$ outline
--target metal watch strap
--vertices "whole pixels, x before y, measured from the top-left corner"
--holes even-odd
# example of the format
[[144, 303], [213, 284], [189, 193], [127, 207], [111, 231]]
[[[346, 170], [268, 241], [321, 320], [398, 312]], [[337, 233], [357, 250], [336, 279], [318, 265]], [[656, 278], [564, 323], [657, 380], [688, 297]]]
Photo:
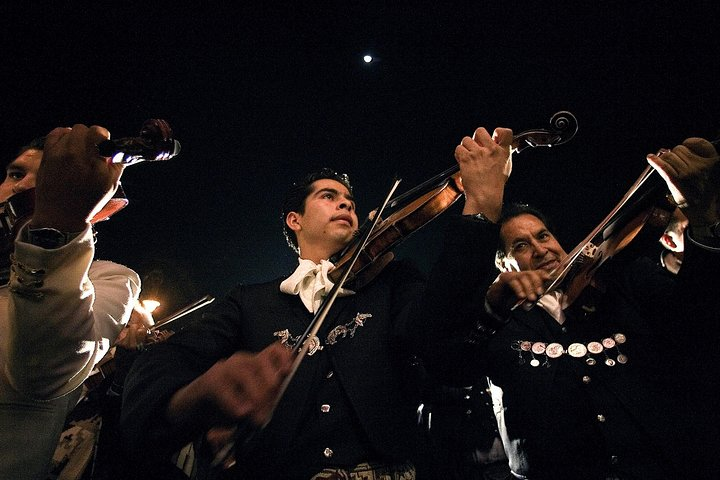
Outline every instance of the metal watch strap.
[[28, 243], [47, 249], [54, 249], [62, 247], [70, 242], [82, 232], [62, 232], [53, 228], [35, 228], [37, 229], [28, 228], [27, 239]]
[[467, 214], [462, 217], [467, 218], [475, 221], [489, 223], [493, 223], [482, 213], [478, 213], [476, 214]]

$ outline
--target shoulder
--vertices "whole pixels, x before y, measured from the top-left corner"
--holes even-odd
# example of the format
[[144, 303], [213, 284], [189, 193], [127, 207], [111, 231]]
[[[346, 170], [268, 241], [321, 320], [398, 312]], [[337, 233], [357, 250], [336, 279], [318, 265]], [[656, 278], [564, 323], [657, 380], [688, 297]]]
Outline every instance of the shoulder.
[[236, 293], [240, 294], [248, 292], [254, 292], [267, 291], [275, 289], [279, 290], [279, 286], [284, 278], [278, 277], [278, 278], [268, 281], [250, 284], [246, 283], [237, 283], [230, 291], [231, 294]]
[[[412, 261], [405, 259], [391, 260], [380, 272], [373, 273], [371, 270], [373, 266], [368, 267], [368, 271], [363, 271], [360, 273], [361, 289], [372, 286], [376, 287], [380, 285], [394, 288], [409, 283], [423, 283], [427, 280], [425, 276]], [[349, 288], [353, 289], [353, 282], [348, 282]]]
[[671, 288], [675, 281], [675, 277], [665, 270], [657, 261], [646, 256], [639, 256], [625, 261], [607, 261], [606, 270], [601, 272], [599, 279], [608, 286], [619, 286], [623, 289], [640, 293], [648, 291], [659, 290], [666, 291], [666, 289]]
[[225, 297], [228, 300], [238, 302], [258, 297], [268, 297], [275, 294], [280, 295], [280, 284], [283, 279], [282, 278], [278, 278], [269, 281], [251, 284], [239, 283], [228, 291]]

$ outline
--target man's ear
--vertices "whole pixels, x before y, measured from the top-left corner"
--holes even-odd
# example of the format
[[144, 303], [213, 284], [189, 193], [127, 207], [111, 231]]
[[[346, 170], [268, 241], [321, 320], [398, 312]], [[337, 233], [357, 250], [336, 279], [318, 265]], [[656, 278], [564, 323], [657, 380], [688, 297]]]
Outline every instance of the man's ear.
[[296, 212], [291, 211], [287, 215], [285, 221], [286, 225], [292, 230], [298, 232], [301, 228], [300, 221], [301, 215]]

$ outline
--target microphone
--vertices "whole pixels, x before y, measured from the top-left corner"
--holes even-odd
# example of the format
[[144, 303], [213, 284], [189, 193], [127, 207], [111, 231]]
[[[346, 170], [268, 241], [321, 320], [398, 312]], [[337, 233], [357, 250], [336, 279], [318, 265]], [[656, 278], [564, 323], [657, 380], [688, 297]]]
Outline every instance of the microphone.
[[121, 163], [127, 165], [132, 165], [144, 161], [156, 161], [167, 160], [179, 154], [181, 148], [179, 142], [173, 138], [173, 133], [168, 123], [161, 119], [150, 119], [143, 123], [139, 137], [131, 137], [105, 140], [97, 145], [99, 154], [104, 157], [109, 157], [112, 163]]

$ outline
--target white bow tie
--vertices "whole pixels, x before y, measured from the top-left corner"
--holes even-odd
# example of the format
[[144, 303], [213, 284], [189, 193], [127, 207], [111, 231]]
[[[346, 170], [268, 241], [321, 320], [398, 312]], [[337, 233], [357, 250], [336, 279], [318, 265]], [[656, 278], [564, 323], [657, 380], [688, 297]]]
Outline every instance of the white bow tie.
[[[298, 295], [303, 303], [310, 313], [315, 313], [319, 307], [324, 297], [333, 288], [334, 284], [328, 277], [328, 272], [334, 267], [333, 263], [323, 259], [319, 265], [310, 260], [304, 259], [299, 259], [299, 265], [293, 274], [280, 284], [280, 291], [287, 294], [294, 295]], [[351, 290], [341, 288], [338, 292], [338, 296], [347, 296], [356, 293]]]

